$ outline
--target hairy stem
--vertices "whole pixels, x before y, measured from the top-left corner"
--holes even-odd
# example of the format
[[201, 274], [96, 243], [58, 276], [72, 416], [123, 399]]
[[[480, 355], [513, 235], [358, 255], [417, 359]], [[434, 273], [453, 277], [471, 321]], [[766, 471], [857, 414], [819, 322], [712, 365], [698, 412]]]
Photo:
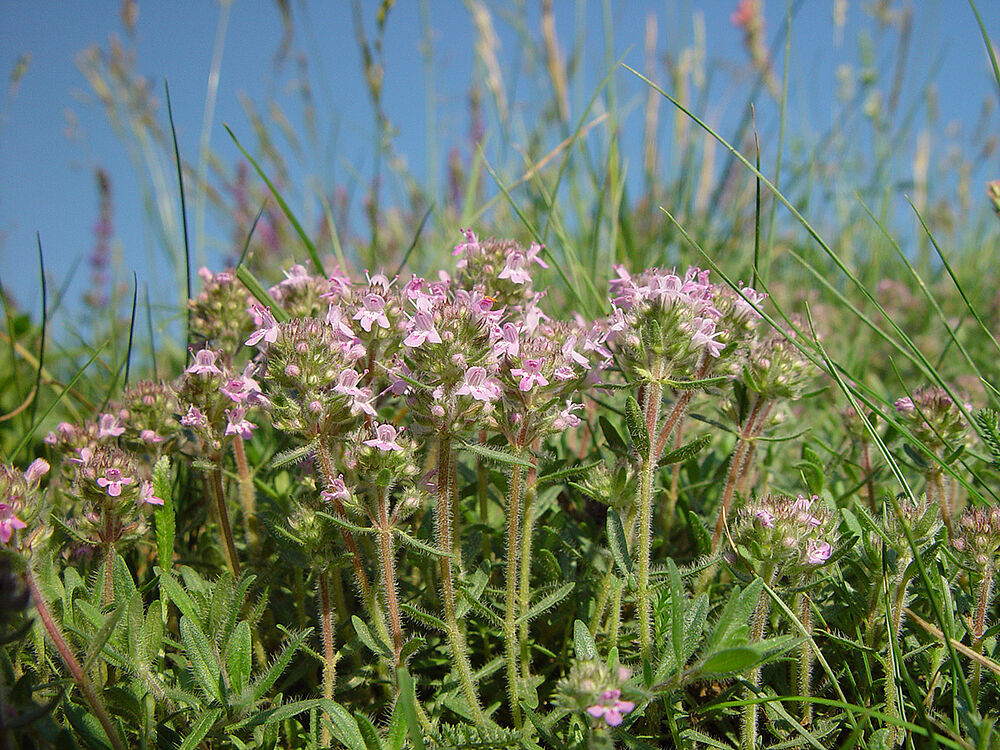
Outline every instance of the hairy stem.
[[223, 548], [228, 566], [235, 579], [240, 579], [240, 565], [235, 546], [233, 534], [228, 512], [222, 480], [222, 456], [218, 454], [215, 458], [215, 467], [211, 472], [210, 480], [213, 490], [218, 518], [223, 538]]
[[939, 504], [941, 511], [943, 521], [947, 531], [948, 539], [951, 540], [955, 539], [952, 511], [949, 501], [949, 497], [945, 487], [943, 476], [943, 472], [939, 470], [932, 470], [926, 474], [927, 489], [929, 497], [933, 490], [933, 500]]
[[113, 604], [114, 598], [113, 588], [114, 584], [114, 578], [113, 573], [116, 551], [114, 542], [108, 541], [105, 544], [105, 550], [103, 566], [102, 606], [107, 607]]
[[[741, 750], [756, 750], [758, 734], [758, 723], [759, 705], [754, 702], [743, 707], [741, 723], [740, 746]], [[760, 642], [763, 638], [771, 606], [771, 598], [766, 590], [762, 590], [752, 617], [749, 639], [751, 643]], [[751, 670], [748, 680], [752, 688], [753, 694], [748, 697], [755, 698], [760, 689], [761, 681], [761, 667], [757, 666]], [[773, 584], [775, 577], [775, 571], [773, 565], [764, 565], [759, 575], [769, 586]]]
[[[319, 573], [320, 619], [323, 647], [323, 697], [328, 700], [332, 700], [334, 693], [336, 658], [334, 650], [333, 621], [333, 613], [329, 588], [328, 576], [326, 572]], [[322, 747], [329, 747], [331, 736], [326, 724], [322, 724], [320, 743]]]
[[383, 584], [385, 592], [387, 609], [391, 628], [395, 661], [393, 667], [393, 673], [400, 666], [403, 643], [403, 634], [399, 609], [396, 579], [395, 575], [392, 530], [389, 521], [385, 487], [378, 487], [377, 492], [377, 502], [379, 538], [381, 557]]
[[238, 477], [238, 495], [243, 514], [244, 529], [247, 535], [247, 540], [252, 547], [256, 547], [259, 541], [257, 527], [255, 491], [252, 474], [249, 470], [243, 439], [237, 434], [233, 439], [233, 448]]
[[717, 552], [726, 521], [730, 512], [736, 488], [746, 467], [745, 459], [746, 453], [750, 449], [758, 420], [764, 402], [761, 397], [757, 396], [739, 437], [730, 463], [730, 467], [719, 510], [719, 514], [713, 535], [711, 548], [713, 555]]
[[[807, 699], [811, 696], [811, 676], [814, 658], [812, 645], [811, 641], [806, 641], [800, 646], [796, 672], [798, 694]], [[798, 610], [797, 615], [806, 633], [811, 637], [813, 630], [811, 601], [807, 593], [803, 592], [798, 595]], [[802, 726], [807, 727], [811, 725], [812, 717], [812, 703], [807, 700], [802, 703], [802, 715], [801, 720]]]
[[636, 603], [638, 611], [640, 638], [640, 650], [645, 678], [650, 678], [650, 664], [652, 649], [652, 624], [649, 585], [653, 491], [653, 484], [656, 462], [654, 454], [653, 436], [657, 427], [663, 388], [659, 382], [653, 381], [646, 385], [646, 402], [644, 406], [645, 421], [650, 443], [650, 449], [642, 459], [638, 502], [639, 528]]
[[[994, 572], [992, 564], [988, 563], [982, 572], [977, 591], [977, 603], [973, 623], [973, 637], [972, 648], [978, 653], [982, 654], [984, 643], [983, 635], [986, 629], [986, 619], [992, 594]], [[982, 665], [978, 662], [974, 662], [971, 692], [974, 706], [978, 706], [978, 701], [981, 682]]]
[[517, 579], [518, 563], [520, 502], [522, 467], [516, 464], [512, 471], [509, 488], [507, 508], [507, 530], [505, 572], [506, 587], [505, 591], [504, 630], [507, 687], [509, 707], [516, 727], [520, 729], [523, 723], [519, 703], [518, 682], [520, 674], [519, 663], [519, 650], [517, 646], [515, 618], [517, 605]]
[[63, 636], [48, 607], [35, 580], [33, 572], [29, 567], [24, 574], [31, 597], [43, 626], [83, 695], [108, 737], [114, 750], [125, 750], [126, 747], [101, 698], [89, 677], [85, 672]]
[[[537, 497], [537, 463], [532, 459], [532, 468], [528, 469], [524, 493], [523, 518], [521, 534], [520, 567], [520, 577], [518, 586], [519, 612], [521, 616], [525, 615], [530, 607], [531, 590], [530, 586], [531, 566], [533, 547], [533, 529], [535, 517], [535, 501]], [[519, 627], [518, 640], [521, 653], [521, 666], [523, 677], [528, 678], [531, 670], [531, 652], [528, 640], [530, 624], [526, 618]], [[540, 441], [536, 440], [533, 448], [537, 449]]]
[[[453, 660], [468, 707], [473, 714], [478, 725], [485, 726], [485, 717], [473, 681], [473, 676], [464, 635], [457, 621], [452, 563], [451, 554], [439, 557], [443, 613], [447, 629], [446, 633]], [[452, 496], [454, 489], [452, 482], [452, 471], [453, 455], [450, 436], [442, 433], [439, 438], [437, 462], [437, 496], [435, 516], [438, 548], [449, 554], [453, 549], [452, 532]]]

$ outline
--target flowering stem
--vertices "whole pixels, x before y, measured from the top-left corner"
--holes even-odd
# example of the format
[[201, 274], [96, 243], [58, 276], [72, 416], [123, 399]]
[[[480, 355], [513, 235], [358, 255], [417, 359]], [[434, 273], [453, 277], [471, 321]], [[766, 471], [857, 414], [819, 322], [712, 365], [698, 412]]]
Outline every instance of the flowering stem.
[[113, 604], [114, 597], [113, 592], [114, 579], [113, 574], [114, 562], [116, 554], [114, 542], [108, 541], [105, 545], [105, 551], [103, 565], [103, 573], [102, 606], [107, 607]]
[[[751, 703], [743, 707], [741, 726], [741, 750], [756, 750], [758, 731], [757, 723], [759, 710], [759, 704]], [[763, 638], [771, 606], [771, 598], [765, 588], [761, 593], [752, 617], [749, 639], [750, 644], [760, 642]], [[776, 578], [773, 564], [765, 564], [760, 571], [760, 576], [769, 588]], [[761, 667], [757, 666], [752, 669], [748, 680], [752, 688], [755, 697], [760, 688], [761, 676]]]
[[450, 435], [442, 433], [439, 438], [437, 462], [437, 478], [436, 527], [438, 547], [444, 554], [439, 559], [441, 578], [443, 612], [447, 630], [446, 634], [465, 699], [478, 725], [483, 726], [486, 720], [473, 683], [473, 676], [468, 656], [464, 634], [458, 624], [455, 603], [455, 592], [452, 567], [452, 497], [453, 492], [451, 464], [453, 459]]
[[[805, 641], [800, 647], [797, 665], [797, 686], [799, 695], [808, 699], [811, 694], [811, 675], [814, 657], [811, 641]], [[798, 595], [798, 618], [807, 635], [812, 636], [812, 614], [811, 601], [807, 593], [803, 592]], [[806, 727], [810, 726], [812, 718], [812, 703], [807, 700], [802, 703], [802, 726]]]
[[745, 457], [750, 448], [752, 439], [755, 433], [755, 426], [764, 403], [763, 397], [757, 396], [738, 439], [731, 461], [726, 484], [723, 494], [718, 517], [712, 540], [711, 548], [713, 556], [717, 551], [726, 520], [730, 511], [736, 487], [745, 468]]
[[[891, 718], [902, 719], [900, 708], [895, 670], [894, 648], [901, 635], [909, 579], [906, 575], [906, 570], [911, 560], [911, 555], [907, 553], [900, 556], [897, 562], [897, 574], [895, 580], [895, 586], [890, 603], [889, 619], [890, 625], [888, 652], [885, 682], [885, 713]], [[899, 729], [896, 725], [887, 723], [889, 734], [889, 747], [896, 747]]]
[[[481, 524], [488, 525], [489, 504], [488, 485], [488, 467], [482, 458], [477, 456], [476, 461], [477, 493], [479, 508], [479, 519]], [[491, 556], [491, 535], [483, 534], [483, 560], [489, 560]], [[486, 430], [481, 430], [479, 434], [479, 440], [481, 444], [485, 443], [488, 435]]]
[[[327, 572], [321, 572], [319, 576], [320, 616], [324, 658], [323, 671], [323, 697], [328, 700], [332, 700], [334, 693], [336, 658], [334, 651], [333, 630], [333, 614]], [[331, 737], [327, 727], [324, 723], [321, 727], [320, 746], [325, 747], [329, 746]]]
[[126, 746], [122, 740], [117, 729], [92, 682], [71, 650], [49, 610], [36, 582], [30, 566], [24, 574], [33, 602], [44, 627], [94, 714], [103, 728], [115, 750], [125, 750]]
[[[345, 545], [351, 555], [352, 565], [357, 583], [363, 599], [370, 613], [374, 611], [373, 600], [369, 579], [364, 569], [356, 541], [351, 531], [347, 529], [341, 529]], [[335, 477], [332, 462], [328, 449], [321, 437], [317, 442], [317, 454], [326, 484], [332, 488]], [[336, 512], [341, 518], [345, 516], [343, 505], [339, 499], [333, 497], [332, 501]], [[375, 618], [376, 622], [381, 622], [381, 617]]]
[[955, 538], [952, 515], [952, 511], [949, 501], [948, 493], [946, 491], [943, 476], [943, 472], [939, 470], [934, 470], [927, 473], [926, 477], [927, 491], [930, 499], [930, 495], [933, 490], [933, 498], [940, 506], [943, 521], [947, 531], [948, 539], [951, 540]]
[[378, 534], [380, 546], [383, 582], [386, 598], [386, 602], [392, 634], [395, 661], [393, 667], [393, 673], [401, 663], [401, 653], [403, 645], [403, 635], [397, 595], [397, 589], [394, 566], [392, 531], [389, 521], [385, 487], [377, 487]]
[[[986, 628], [986, 618], [992, 594], [994, 571], [992, 564], [988, 562], [981, 574], [977, 594], [977, 604], [973, 624], [973, 638], [972, 647], [976, 652], [982, 654], [984, 641], [983, 635]], [[971, 688], [971, 693], [974, 706], [978, 706], [978, 701], [982, 667], [978, 661], [973, 663], [973, 676]]]
[[[521, 534], [519, 597], [519, 615], [524, 616], [530, 608], [530, 583], [533, 535], [533, 528], [535, 512], [534, 504], [537, 497], [537, 463], [532, 459], [532, 468], [528, 469], [524, 494], [523, 520]], [[530, 622], [525, 618], [519, 628], [518, 640], [521, 651], [521, 668], [525, 679], [530, 673], [531, 663], [531, 654], [528, 642]], [[537, 439], [534, 446], [536, 451], [539, 443]]]
[[245, 528], [250, 544], [255, 547], [258, 542], [255, 490], [252, 476], [249, 469], [242, 436], [235, 435], [233, 439], [233, 447], [238, 476], [239, 499], [243, 511]]
[[229, 568], [236, 580], [240, 577], [240, 566], [235, 547], [234, 539], [227, 509], [222, 481], [222, 471], [221, 456], [216, 455], [215, 460], [215, 467], [210, 476], [210, 482], [216, 502], [216, 508], [223, 537], [223, 548]]
[[639, 613], [640, 649], [645, 677], [650, 679], [652, 638], [651, 604], [649, 592], [649, 580], [651, 549], [651, 532], [654, 472], [657, 458], [654, 454], [655, 447], [651, 444], [658, 420], [663, 386], [655, 380], [646, 385], [646, 401], [644, 408], [646, 428], [650, 437], [650, 448], [646, 456], [642, 456], [638, 509], [639, 517], [638, 568], [636, 602]]
[[506, 586], [504, 628], [507, 686], [509, 707], [516, 727], [520, 729], [523, 723], [519, 704], [518, 683], [520, 671], [519, 669], [515, 619], [517, 602], [517, 561], [519, 545], [519, 526], [522, 467], [516, 464], [512, 471], [509, 488], [507, 510], [507, 530], [505, 570]]

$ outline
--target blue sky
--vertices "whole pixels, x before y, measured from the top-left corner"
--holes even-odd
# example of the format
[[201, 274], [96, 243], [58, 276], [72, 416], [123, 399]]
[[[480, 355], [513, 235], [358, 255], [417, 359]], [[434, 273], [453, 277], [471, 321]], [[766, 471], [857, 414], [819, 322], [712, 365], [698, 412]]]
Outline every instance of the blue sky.
[[[7, 75], [26, 53], [31, 59], [15, 93], [9, 88], [0, 99], [0, 280], [26, 307], [38, 303], [34, 233], [41, 233], [52, 283], [62, 284], [75, 260], [83, 258], [70, 293], [71, 302], [87, 287], [86, 257], [93, 247], [98, 205], [93, 172], [99, 165], [111, 175], [114, 204], [115, 245], [123, 254], [123, 266], [150, 284], [155, 303], [168, 275], [159, 241], [144, 219], [138, 173], [77, 68], [76, 57], [91, 44], [106, 47], [114, 34], [137, 50], [137, 66], [162, 104], [163, 78], [169, 80], [181, 151], [191, 162], [197, 162], [208, 78], [222, 8], [210, 1], [140, 2], [135, 41], [127, 41], [120, 15], [121, 3], [108, 0], [89, 2], [0, 0], [0, 64]], [[224, 121], [249, 145], [253, 137], [239, 97], [281, 102], [300, 136], [303, 131], [299, 98], [289, 89], [297, 74], [295, 53], [308, 54], [321, 136], [320, 148], [291, 177], [304, 182], [308, 172], [333, 185], [345, 181], [350, 167], [367, 176], [372, 164], [371, 111], [366, 94], [348, 1], [290, 0], [296, 22], [293, 54], [277, 72], [273, 61], [284, 31], [277, 5], [263, 0], [236, 0], [229, 10], [210, 145], [225, 162], [234, 163], [239, 155], [223, 129]], [[658, 50], [675, 52], [691, 42], [695, 13], [704, 16], [708, 62], [733, 70], [746, 62], [740, 33], [729, 20], [736, 3], [728, 0], [569, 2], [557, 1], [557, 31], [565, 50], [579, 29], [585, 30], [585, 75], [571, 93], [571, 115], [575, 119], [608, 69], [601, 14], [609, 8], [614, 28], [612, 59], [629, 51], [626, 61], [643, 69], [643, 30], [647, 13], [658, 16]], [[970, 6], [960, 0], [918, 0], [903, 95], [914, 102], [928, 80], [936, 85], [942, 127], [972, 128], [984, 101], [997, 93]], [[858, 35], [865, 31], [874, 40], [875, 65], [886, 72], [892, 65], [891, 50], [881, 47], [876, 29], [862, 10], [862, 0], [847, 0], [847, 24], [838, 32], [832, 18], [833, 0], [806, 0], [794, 19], [788, 125], [793, 136], [805, 141], [829, 128], [836, 114], [837, 67], [859, 61]], [[386, 35], [385, 107], [397, 131], [395, 146], [416, 176], [428, 176], [425, 73], [421, 49], [421, 2], [400, 0], [389, 16]], [[467, 6], [457, 0], [428, 0], [426, 6], [433, 33], [437, 143], [463, 144], [467, 133], [466, 96], [476, 68], [475, 33]], [[642, 138], [641, 86], [622, 70], [615, 79], [619, 85], [626, 147]], [[516, 65], [517, 33], [502, 17], [516, 5], [490, 2], [501, 43], [501, 65], [508, 84], [530, 80]], [[720, 86], [708, 103], [722, 125], [735, 121], [746, 92]], [[208, 258], [229, 240], [228, 229], [208, 219], [201, 249]], [[980, 1], [989, 33], [1000, 40], [1000, 3]], [[783, 25], [786, 2], [767, 0], [768, 37]], [[758, 116], [764, 133], [773, 132], [775, 110], [762, 100]], [[983, 180], [1000, 176], [996, 155], [981, 166]], [[377, 3], [361, 2], [364, 20], [371, 34]], [[528, 1], [526, 26], [538, 28], [538, 2]], [[159, 124], [166, 128], [166, 110], [161, 108]]]

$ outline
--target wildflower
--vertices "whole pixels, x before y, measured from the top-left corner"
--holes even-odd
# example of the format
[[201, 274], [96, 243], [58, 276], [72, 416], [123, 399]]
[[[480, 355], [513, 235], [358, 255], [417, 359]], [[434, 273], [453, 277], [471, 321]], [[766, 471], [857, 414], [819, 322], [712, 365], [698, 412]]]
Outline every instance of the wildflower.
[[50, 466], [47, 461], [41, 458], [37, 458], [27, 468], [24, 473], [24, 480], [30, 484], [35, 483], [50, 470]]
[[117, 437], [124, 433], [125, 429], [120, 420], [112, 414], [103, 414], [99, 416], [98, 425], [98, 439], [103, 439], [111, 437]]
[[552, 424], [552, 429], [556, 431], [562, 431], [568, 428], [575, 428], [581, 423], [581, 419], [573, 413], [583, 408], [583, 403], [575, 403], [567, 399], [566, 406], [558, 415]]
[[345, 483], [343, 474], [339, 474], [329, 485], [329, 487], [321, 492], [321, 499], [327, 502], [334, 500], [338, 500], [345, 503], [350, 501], [351, 497], [351, 493], [347, 488]]
[[194, 354], [194, 361], [185, 371], [185, 373], [195, 375], [201, 374], [214, 375], [222, 375], [221, 371], [216, 365], [216, 361], [219, 353], [208, 349], [202, 349]]
[[404, 340], [404, 345], [411, 347], [419, 347], [428, 341], [439, 344], [443, 341], [434, 326], [433, 316], [428, 312], [422, 311], [418, 311], [412, 320], [408, 335]]
[[815, 539], [810, 539], [806, 551], [806, 561], [810, 564], [815, 565], [819, 565], [828, 560], [832, 553], [832, 547], [828, 542]]
[[498, 329], [499, 336], [498, 340], [493, 344], [493, 351], [496, 357], [506, 356], [511, 357], [517, 356], [519, 352], [519, 332], [517, 326], [512, 323], [508, 322]]
[[203, 428], [207, 425], [207, 419], [203, 413], [196, 407], [192, 405], [188, 407], [187, 412], [180, 419], [181, 424], [188, 427]]
[[716, 330], [716, 326], [715, 321], [709, 318], [696, 318], [694, 320], [695, 329], [691, 339], [693, 345], [702, 347], [713, 357], [719, 357], [724, 347], [724, 343], [716, 339], [722, 332]]
[[366, 332], [370, 332], [372, 328], [373, 324], [377, 323], [382, 328], [389, 328], [389, 321], [384, 311], [386, 304], [385, 298], [372, 292], [363, 297], [363, 309], [358, 311], [353, 317], [354, 320], [358, 320], [362, 328]]
[[571, 361], [585, 368], [589, 367], [590, 363], [588, 359], [575, 350], [576, 344], [579, 337], [575, 334], [571, 334], [566, 339], [562, 347], [562, 354], [567, 361]]
[[249, 363], [241, 375], [229, 379], [220, 387], [220, 391], [236, 404], [246, 402], [253, 403], [263, 397], [259, 384], [252, 376], [253, 370], [253, 364]]
[[[479, 241], [476, 234], [469, 228], [465, 228], [460, 230], [465, 238], [465, 241], [455, 246], [452, 253], [453, 257], [475, 251], [480, 249]], [[464, 268], [466, 265], [466, 258], [462, 257], [456, 264], [458, 268]]]
[[246, 346], [256, 346], [263, 340], [265, 343], [272, 344], [276, 341], [278, 334], [278, 324], [269, 307], [264, 308], [256, 303], [252, 305], [252, 314], [255, 318], [259, 318], [258, 329], [244, 342]]
[[110, 497], [117, 497], [121, 495], [123, 486], [131, 484], [135, 478], [128, 476], [124, 476], [121, 470], [116, 468], [110, 467], [105, 470], [105, 476], [96, 478], [96, 483], [107, 492]]
[[617, 727], [622, 723], [624, 715], [630, 713], [635, 707], [633, 702], [620, 700], [621, 693], [620, 689], [609, 689], [600, 694], [600, 703], [588, 707], [587, 713], [595, 718], [603, 718], [608, 726]]
[[26, 528], [26, 523], [16, 516], [14, 512], [14, 508], [9, 504], [0, 502], [0, 542], [7, 544], [10, 540], [14, 530], [22, 529]]
[[253, 430], [258, 427], [246, 419], [246, 409], [242, 407], [237, 407], [231, 410], [226, 410], [227, 418], [227, 425], [225, 431], [225, 435], [237, 435], [246, 440], [251, 439]]
[[546, 386], [550, 382], [541, 373], [541, 369], [544, 361], [540, 359], [525, 359], [522, 368], [515, 368], [510, 371], [512, 375], [520, 378], [519, 389], [526, 392], [531, 390], [534, 385]]
[[367, 389], [358, 387], [361, 375], [352, 369], [346, 369], [339, 374], [337, 383], [332, 390], [337, 393], [350, 397], [352, 401], [351, 412], [356, 413], [362, 411], [371, 416], [376, 416], [377, 412], [370, 402], [372, 393]]
[[455, 395], [470, 395], [473, 399], [485, 402], [495, 401], [501, 394], [501, 388], [499, 382], [494, 378], [489, 377], [486, 369], [480, 366], [475, 366], [466, 370], [462, 385], [455, 391]]
[[67, 422], [60, 422], [57, 426], [55, 431], [51, 432], [45, 437], [44, 442], [50, 445], [54, 445], [61, 441], [68, 442], [72, 441], [76, 435], [77, 429], [75, 426]]
[[376, 448], [382, 451], [398, 451], [404, 449], [396, 441], [395, 443], [398, 434], [396, 428], [390, 424], [376, 424], [376, 438], [364, 441], [364, 445]]
[[162, 442], [164, 438], [151, 429], [145, 429], [140, 432], [140, 440], [147, 444], [154, 444]]
[[326, 315], [326, 321], [337, 334], [344, 338], [350, 340], [355, 338], [355, 334], [346, 321], [344, 313], [342, 309], [339, 305], [331, 305]]
[[775, 516], [769, 511], [763, 508], [759, 508], [754, 513], [754, 517], [764, 528], [773, 528], [775, 521]]
[[155, 505], [163, 505], [165, 500], [156, 496], [153, 484], [147, 480], [143, 480], [140, 485], [140, 493], [137, 502], [140, 504], [145, 503]]

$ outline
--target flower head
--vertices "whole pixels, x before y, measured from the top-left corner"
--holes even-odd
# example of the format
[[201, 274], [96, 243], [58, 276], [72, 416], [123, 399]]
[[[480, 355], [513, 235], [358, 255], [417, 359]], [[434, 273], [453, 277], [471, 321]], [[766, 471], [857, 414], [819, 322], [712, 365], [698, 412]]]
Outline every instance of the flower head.
[[501, 396], [501, 386], [497, 380], [489, 376], [486, 369], [480, 366], [473, 366], [466, 371], [462, 385], [455, 391], [455, 395], [468, 395], [477, 401], [488, 402], [494, 401]]
[[110, 467], [105, 470], [105, 474], [101, 477], [97, 477], [96, 483], [105, 490], [110, 497], [117, 497], [121, 495], [123, 486], [131, 484], [135, 481], [133, 477], [123, 475], [122, 471], [117, 468]]
[[269, 344], [273, 344], [276, 340], [278, 335], [278, 323], [268, 307], [265, 308], [255, 303], [252, 306], [252, 315], [260, 320], [258, 329], [243, 343], [248, 346], [256, 346], [262, 341]]
[[623, 716], [635, 709], [634, 702], [620, 700], [621, 692], [618, 688], [601, 692], [600, 702], [587, 708], [587, 713], [594, 718], [603, 718], [608, 726], [617, 727], [623, 722]]
[[397, 430], [392, 424], [376, 424], [376, 437], [372, 439], [363, 441], [365, 445], [375, 448], [382, 451], [400, 451], [404, 448], [395, 441], [398, 434]]

